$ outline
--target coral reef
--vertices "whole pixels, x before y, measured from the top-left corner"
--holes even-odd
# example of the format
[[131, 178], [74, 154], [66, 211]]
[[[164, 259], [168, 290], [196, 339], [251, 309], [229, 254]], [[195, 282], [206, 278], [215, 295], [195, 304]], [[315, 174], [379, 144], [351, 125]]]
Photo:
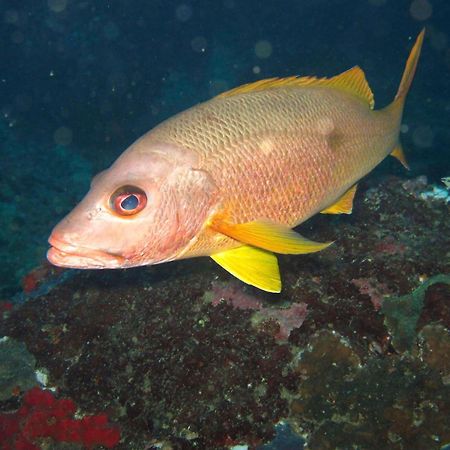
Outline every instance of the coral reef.
[[28, 352], [24, 343], [6, 337], [0, 340], [0, 402], [9, 399], [12, 395], [16, 395], [21, 391], [26, 391], [37, 384], [34, 368], [35, 364], [35, 358]]
[[251, 295], [245, 291], [245, 287], [240, 282], [234, 281], [236, 282], [220, 283], [216, 282], [212, 284], [212, 289], [204, 294], [205, 300], [209, 302], [214, 306], [216, 306], [223, 302], [225, 302], [231, 305], [235, 308], [244, 310], [248, 309], [253, 310], [259, 310], [263, 308], [263, 294], [256, 296]]
[[253, 317], [253, 323], [261, 325], [261, 322], [264, 326], [267, 321], [272, 321], [276, 323], [278, 332], [274, 335], [277, 340], [287, 340], [293, 330], [302, 326], [307, 314], [307, 305], [304, 303], [293, 303], [287, 308], [263, 308], [256, 313]]
[[251, 317], [253, 325], [260, 328], [265, 328], [268, 332], [272, 327], [272, 333], [276, 339], [283, 341], [288, 338], [292, 330], [301, 326], [305, 319], [307, 312], [307, 305], [303, 303], [291, 303], [284, 307], [274, 307], [273, 303], [270, 307], [265, 307], [263, 299], [265, 294], [260, 293], [257, 297], [246, 292], [249, 288], [236, 281], [227, 283], [213, 283], [212, 290], [205, 293], [204, 298], [214, 306], [224, 302], [231, 305], [234, 309], [253, 310], [257, 311]]
[[[152, 274], [161, 273], [153, 268], [119, 273], [120, 283], [116, 273], [83, 273], [55, 288], [47, 295], [28, 302], [12, 314], [6, 325], [8, 334], [22, 337], [36, 357], [39, 365], [47, 368], [50, 373], [49, 383], [63, 386], [63, 391], [88, 411], [106, 410], [121, 426], [128, 448], [142, 448], [151, 441], [168, 439], [183, 442], [184, 447], [217, 448], [234, 443], [267, 441], [274, 435], [273, 424], [288, 413], [286, 401], [281, 398], [280, 387], [289, 385], [290, 377], [283, 374], [283, 369], [290, 360], [291, 354], [287, 346], [278, 344], [269, 333], [252, 330], [250, 319], [251, 311], [238, 310], [224, 303], [214, 307], [201, 300], [210, 283], [196, 273], [182, 276], [181, 270], [189, 272], [189, 262], [179, 263], [179, 281], [190, 288], [188, 292], [171, 278], [175, 265], [166, 269], [166, 279], [157, 281]], [[202, 271], [206, 274], [210, 268], [204, 267]]]
[[307, 348], [301, 355], [294, 369], [301, 380], [300, 387], [291, 403], [291, 422], [304, 433], [309, 433], [308, 449], [348, 449], [351, 442], [354, 448], [375, 449], [381, 448], [417, 450], [430, 449], [440, 449], [443, 444], [450, 442], [450, 385], [443, 381], [440, 370], [448, 374], [448, 367], [439, 367], [430, 362], [430, 354], [435, 360], [448, 359], [449, 337], [438, 327], [429, 326], [421, 333], [427, 348], [424, 360], [407, 356], [394, 355], [384, 358], [372, 358], [363, 364], [347, 341], [335, 333], [324, 330], [313, 336]]
[[292, 431], [292, 430], [288, 423], [284, 422], [280, 422], [275, 426], [276, 432], [276, 436], [272, 442], [263, 445], [257, 448], [259, 450], [303, 450], [306, 442], [302, 437]]
[[[279, 420], [288, 421], [291, 429], [305, 437], [309, 449], [348, 448], [438, 449], [450, 440], [450, 403], [448, 362], [450, 317], [449, 255], [450, 231], [447, 203], [421, 198], [419, 193], [430, 188], [421, 180], [413, 180], [408, 184], [396, 178], [383, 179], [383, 185], [375, 188], [376, 176], [369, 185], [363, 183], [357, 194], [352, 217], [317, 217], [302, 226], [301, 232], [318, 240], [338, 240], [326, 251], [312, 255], [279, 258], [285, 287], [280, 295], [264, 293], [241, 284], [206, 258], [124, 271], [94, 271], [53, 273], [40, 270], [32, 274], [38, 281], [28, 300], [0, 316], [0, 332], [25, 344], [36, 360], [36, 366], [48, 374], [48, 384], [72, 399], [88, 414], [106, 413], [122, 430], [118, 450], [165, 447], [176, 449], [208, 448], [216, 450], [239, 444], [266, 445], [277, 433]], [[18, 408], [19, 395], [0, 405], [4, 411]]]
[[384, 284], [373, 280], [361, 278], [359, 279], [353, 279], [352, 283], [359, 288], [360, 293], [369, 296], [373, 305], [376, 310], [380, 309], [383, 303], [384, 297], [392, 293], [388, 287]]
[[30, 390], [24, 395], [22, 406], [14, 413], [4, 413], [0, 415], [0, 434], [2, 438], [2, 450], [40, 450], [39, 442], [46, 438], [50, 438], [56, 442], [78, 443], [88, 450], [101, 445], [107, 448], [114, 448], [120, 440], [120, 433], [117, 427], [110, 424], [106, 415], [85, 416], [80, 419], [71, 418], [77, 411], [75, 403], [69, 399], [55, 399], [51, 392], [41, 390], [37, 387]]
[[422, 311], [425, 294], [430, 286], [438, 283], [450, 285], [450, 276], [442, 275], [437, 275], [425, 281], [425, 282], [411, 293], [397, 298], [392, 297], [384, 299], [382, 311], [385, 315], [385, 323], [392, 337], [392, 344], [396, 350], [401, 352], [409, 350], [414, 341], [416, 334], [417, 324]]
[[443, 383], [450, 386], [450, 360], [447, 355], [450, 355], [450, 335], [448, 329], [439, 325], [427, 325], [420, 332], [419, 337], [422, 341], [422, 358], [429, 366], [436, 370], [441, 374]]

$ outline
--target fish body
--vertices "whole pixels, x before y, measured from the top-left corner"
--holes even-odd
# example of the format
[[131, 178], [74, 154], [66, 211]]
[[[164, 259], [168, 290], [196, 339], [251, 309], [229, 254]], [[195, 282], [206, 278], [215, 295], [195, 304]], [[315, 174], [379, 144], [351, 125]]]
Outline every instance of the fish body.
[[424, 35], [422, 30], [411, 53], [395, 100], [383, 110], [374, 110], [373, 95], [359, 66], [330, 79], [300, 78], [269, 79], [236, 88], [178, 114], [160, 124], [132, 144], [110, 168], [96, 177], [87, 196], [54, 230], [50, 239], [49, 260], [57, 265], [86, 268], [129, 267], [197, 256], [209, 256], [243, 281], [269, 291], [278, 292], [282, 287], [274, 253], [307, 253], [320, 250], [329, 245], [310, 241], [290, 230], [317, 213], [350, 213], [356, 183], [390, 153], [406, 164], [399, 142], [399, 131], [405, 98], [413, 77]]

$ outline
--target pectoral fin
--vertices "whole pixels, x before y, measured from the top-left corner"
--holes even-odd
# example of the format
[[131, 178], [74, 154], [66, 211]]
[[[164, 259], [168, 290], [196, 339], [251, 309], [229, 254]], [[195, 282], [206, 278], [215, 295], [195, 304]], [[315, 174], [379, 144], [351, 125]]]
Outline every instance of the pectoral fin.
[[352, 214], [353, 202], [357, 187], [357, 185], [355, 185], [347, 191], [336, 203], [330, 206], [321, 212], [323, 214]]
[[225, 220], [219, 219], [213, 219], [210, 225], [213, 229], [234, 239], [247, 244], [263, 249], [277, 253], [286, 254], [303, 254], [317, 252], [329, 246], [332, 242], [322, 243], [311, 241], [303, 237], [288, 227], [268, 221], [256, 221], [239, 224], [234, 224]]
[[279, 293], [281, 290], [281, 282], [277, 258], [273, 253], [260, 249], [246, 245], [240, 247], [211, 255], [211, 258], [222, 267], [240, 280], [246, 283], [268, 292]]

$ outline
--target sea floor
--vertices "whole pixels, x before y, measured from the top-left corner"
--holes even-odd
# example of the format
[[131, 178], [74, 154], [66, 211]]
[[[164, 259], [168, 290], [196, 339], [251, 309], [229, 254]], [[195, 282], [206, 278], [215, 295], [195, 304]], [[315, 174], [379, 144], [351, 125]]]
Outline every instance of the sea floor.
[[324, 216], [314, 218], [299, 229], [302, 234], [317, 241], [335, 240], [332, 246], [318, 254], [279, 257], [284, 289], [280, 295], [271, 295], [243, 285], [206, 258], [124, 271], [63, 271], [43, 264], [26, 275], [26, 292], [0, 303], [0, 419], [0, 433], [4, 434], [2, 449], [17, 449], [17, 442], [27, 443], [27, 449], [71, 448], [164, 449], [207, 449], [244, 448], [283, 449], [302, 448], [304, 440], [308, 449], [439, 449], [450, 442], [450, 227], [448, 198], [439, 198], [424, 178], [379, 177], [360, 184], [351, 216]]

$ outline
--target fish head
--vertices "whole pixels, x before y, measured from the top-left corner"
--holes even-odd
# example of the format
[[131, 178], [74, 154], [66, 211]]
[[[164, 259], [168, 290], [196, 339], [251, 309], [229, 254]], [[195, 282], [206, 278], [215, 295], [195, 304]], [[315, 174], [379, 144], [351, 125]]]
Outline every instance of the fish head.
[[49, 239], [51, 247], [46, 256], [53, 265], [75, 268], [120, 268], [160, 263], [176, 259], [201, 231], [213, 209], [217, 199], [217, 190], [208, 173], [195, 168], [196, 156], [191, 152], [173, 145], [156, 143], [149, 145], [141, 140], [134, 144], [108, 169], [94, 177], [89, 191], [84, 198], [53, 230]]

